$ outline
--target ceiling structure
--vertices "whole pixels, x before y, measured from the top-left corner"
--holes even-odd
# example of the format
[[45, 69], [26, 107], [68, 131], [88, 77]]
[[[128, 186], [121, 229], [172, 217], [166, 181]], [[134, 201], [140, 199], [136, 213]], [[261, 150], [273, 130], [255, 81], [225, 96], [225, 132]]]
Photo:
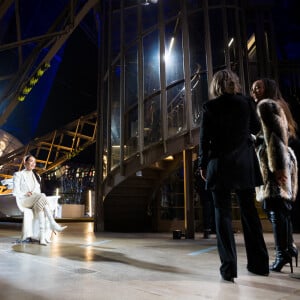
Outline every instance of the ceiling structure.
[[[48, 79], [46, 87], [44, 77], [52, 78], [52, 83], [57, 71], [57, 61], [61, 61], [60, 53], [65, 46], [66, 42], [79, 25], [85, 26], [86, 33], [89, 31], [88, 26], [88, 22], [92, 19], [93, 26], [99, 26], [95, 12], [99, 1], [97, 0], [61, 0], [57, 1], [39, 0], [4, 0], [0, 2], [0, 116], [0, 126], [5, 129], [8, 120], [11, 118], [14, 111], [20, 105], [30, 101], [29, 105], [31, 110], [35, 109], [41, 111], [50, 89]], [[38, 86], [42, 86], [44, 83], [43, 96], [34, 94]], [[34, 102], [32, 99], [34, 95], [39, 99]], [[22, 125], [18, 124], [19, 128], [15, 128], [16, 134]]]

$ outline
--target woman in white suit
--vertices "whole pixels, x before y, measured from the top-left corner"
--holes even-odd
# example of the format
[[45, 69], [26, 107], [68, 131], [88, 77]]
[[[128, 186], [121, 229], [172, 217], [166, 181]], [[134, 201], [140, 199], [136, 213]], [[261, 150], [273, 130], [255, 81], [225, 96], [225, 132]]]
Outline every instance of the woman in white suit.
[[67, 226], [63, 227], [56, 223], [51, 212], [47, 198], [45, 194], [41, 192], [41, 178], [34, 170], [36, 166], [36, 161], [35, 157], [31, 155], [24, 156], [23, 162], [25, 169], [15, 173], [13, 177], [13, 193], [16, 197], [19, 202], [20, 206], [33, 209], [34, 213], [38, 216], [39, 221], [40, 235], [40, 245], [47, 245], [47, 241], [45, 233], [45, 217], [48, 218], [52, 230], [60, 232], [64, 230]]

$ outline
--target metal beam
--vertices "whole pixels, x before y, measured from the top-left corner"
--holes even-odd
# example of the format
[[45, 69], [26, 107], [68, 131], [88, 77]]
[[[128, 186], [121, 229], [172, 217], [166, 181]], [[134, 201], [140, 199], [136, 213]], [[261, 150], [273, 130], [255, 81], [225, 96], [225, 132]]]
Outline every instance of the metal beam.
[[15, 0], [5, 0], [1, 3], [0, 4], [0, 19], [2, 18], [8, 9], [12, 4]]
[[[67, 27], [65, 33], [58, 37], [46, 55], [42, 60], [35, 70], [37, 71], [44, 63], [50, 63], [52, 59], [63, 45], [76, 28], [91, 9], [97, 4], [98, 4], [99, 0], [88, 0], [86, 3], [74, 18], [74, 26], [70, 27]], [[20, 89], [16, 89], [13, 95], [10, 96], [10, 100], [8, 100], [8, 104], [0, 117], [0, 126], [2, 126], [19, 103], [18, 97]]]

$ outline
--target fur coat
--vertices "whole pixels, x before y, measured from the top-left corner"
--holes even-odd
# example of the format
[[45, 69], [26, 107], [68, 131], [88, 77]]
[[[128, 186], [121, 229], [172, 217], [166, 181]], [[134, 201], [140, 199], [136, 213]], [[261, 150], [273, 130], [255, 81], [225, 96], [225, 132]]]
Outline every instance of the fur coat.
[[[278, 102], [270, 99], [264, 99], [258, 103], [257, 108], [258, 115], [261, 121], [262, 129], [261, 144], [260, 142], [257, 148], [257, 154], [259, 159], [261, 171], [263, 176], [264, 186], [257, 187], [256, 194], [257, 201], [262, 201], [265, 199], [280, 198], [291, 201], [295, 201], [297, 195], [298, 185], [298, 170], [296, 157], [292, 149], [288, 145], [289, 136], [288, 129], [288, 123], [284, 111]], [[285, 173], [288, 179], [285, 185], [280, 185], [276, 182], [274, 172], [278, 170], [284, 170]]]

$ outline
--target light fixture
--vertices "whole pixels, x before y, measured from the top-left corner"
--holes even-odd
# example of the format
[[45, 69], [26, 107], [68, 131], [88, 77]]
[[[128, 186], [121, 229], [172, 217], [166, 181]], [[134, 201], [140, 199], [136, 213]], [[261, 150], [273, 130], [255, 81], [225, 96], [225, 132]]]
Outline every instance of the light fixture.
[[159, 1], [157, 0], [146, 0], [141, 4], [145, 6], [146, 6], [150, 4], [155, 4]]
[[30, 79], [25, 86], [24, 86], [17, 99], [21, 102], [25, 100], [26, 95], [28, 95], [32, 89], [34, 85], [36, 85], [38, 81], [43, 75], [45, 72], [50, 66], [50, 64], [46, 62], [47, 63], [43, 63], [41, 66]]
[[168, 51], [168, 55], [172, 54], [171, 53], [171, 51], [173, 47], [175, 38], [174, 39], [174, 35], [171, 39], [170, 44]]
[[228, 44], [228, 48], [231, 46], [234, 41], [234, 37], [233, 39], [232, 37]]
[[174, 157], [171, 155], [166, 157], [165, 156], [164, 160], [169, 161], [174, 160]]

